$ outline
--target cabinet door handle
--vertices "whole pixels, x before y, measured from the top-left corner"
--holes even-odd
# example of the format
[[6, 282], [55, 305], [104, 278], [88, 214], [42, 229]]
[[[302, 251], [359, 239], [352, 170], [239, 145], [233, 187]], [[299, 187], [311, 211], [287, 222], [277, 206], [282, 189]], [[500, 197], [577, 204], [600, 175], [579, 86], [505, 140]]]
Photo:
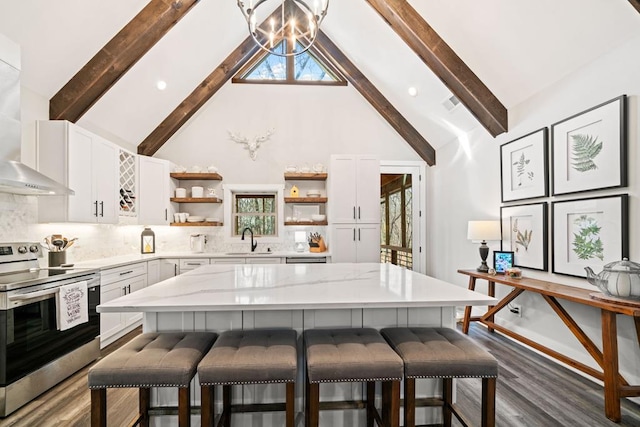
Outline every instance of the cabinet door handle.
[[102, 200], [100, 203], [100, 216], [103, 217], [104, 217], [104, 203]]
[[134, 270], [130, 270], [128, 271], [119, 273], [120, 276], [126, 275], [132, 273], [133, 271]]
[[362, 230], [358, 229], [358, 241], [362, 240], [361, 239], [361, 231]]
[[98, 217], [98, 202], [97, 200], [94, 202], [95, 210], [94, 216]]
[[353, 232], [353, 241], [356, 241], [356, 230], [354, 227]]
[[168, 217], [168, 209], [165, 209], [165, 221], [167, 221]]
[[361, 217], [361, 209], [359, 205], [358, 207], [358, 219], [362, 218]]
[[122, 289], [122, 294], [125, 295], [126, 295], [126, 286], [123, 286]]
[[131, 285], [128, 285], [128, 293], [131, 293]]
[[353, 219], [356, 219], [356, 208], [354, 205], [353, 210]]
[[178, 274], [177, 264], [174, 264], [174, 276], [177, 276]]

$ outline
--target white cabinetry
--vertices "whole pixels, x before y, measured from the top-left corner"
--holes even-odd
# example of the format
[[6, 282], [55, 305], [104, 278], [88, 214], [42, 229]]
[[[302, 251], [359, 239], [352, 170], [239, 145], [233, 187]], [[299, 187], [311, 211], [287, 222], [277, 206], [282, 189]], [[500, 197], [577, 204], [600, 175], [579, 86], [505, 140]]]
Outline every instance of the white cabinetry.
[[179, 260], [175, 259], [159, 259], [160, 265], [160, 281], [161, 281], [177, 276], [178, 272]]
[[147, 286], [150, 286], [156, 283], [160, 282], [161, 272], [160, 268], [161, 264], [160, 260], [153, 260], [147, 262]]
[[37, 138], [38, 170], [75, 191], [74, 196], [51, 196], [40, 199], [38, 205], [40, 222], [118, 223], [118, 148], [110, 142], [67, 121], [37, 121]]
[[193, 270], [203, 265], [208, 265], [210, 262], [208, 258], [195, 258], [193, 259], [180, 259], [179, 264], [179, 274], [182, 274], [188, 271]]
[[330, 162], [330, 174], [328, 178], [328, 192], [332, 201], [329, 207], [329, 220], [333, 223], [354, 223], [358, 222], [369, 223], [379, 223], [380, 219], [380, 162], [378, 157], [366, 155], [332, 155]]
[[[147, 286], [147, 262], [141, 262], [124, 266], [101, 271], [101, 304], [124, 295], [134, 292]], [[100, 339], [102, 348], [121, 337], [141, 324], [142, 317], [142, 313], [100, 313]]]
[[380, 258], [380, 161], [376, 156], [368, 155], [331, 155], [328, 190], [332, 200], [329, 209], [329, 219], [331, 224], [329, 245], [332, 255], [332, 262], [379, 262]]
[[171, 187], [175, 185], [169, 177], [170, 171], [170, 161], [139, 155], [138, 158], [138, 186], [139, 190], [138, 213], [138, 223], [145, 225], [168, 225], [171, 221], [173, 214], [169, 200], [173, 192]]

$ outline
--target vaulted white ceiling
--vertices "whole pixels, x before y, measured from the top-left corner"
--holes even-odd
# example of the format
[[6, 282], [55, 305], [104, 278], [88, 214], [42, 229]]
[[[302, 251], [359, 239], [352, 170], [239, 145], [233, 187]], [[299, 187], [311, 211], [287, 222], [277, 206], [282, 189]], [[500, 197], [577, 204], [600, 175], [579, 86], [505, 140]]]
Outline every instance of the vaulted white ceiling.
[[[640, 14], [625, 0], [540, 0], [533, 2], [506, 0], [409, 0], [411, 4], [466, 63], [508, 109], [513, 107], [628, 40], [640, 35]], [[137, 145], [247, 36], [246, 24], [236, 6], [236, 0], [200, 0], [198, 4], [119, 81], [80, 121], [102, 129], [133, 145]], [[451, 93], [364, 0], [331, 0], [329, 12], [322, 28], [326, 33], [429, 142], [436, 148], [452, 140], [457, 132], [470, 130], [479, 124], [463, 107], [450, 112], [441, 104]], [[147, 0], [0, 0], [0, 32], [22, 45], [23, 85], [49, 99], [109, 40], [146, 5]], [[165, 91], [157, 91], [155, 84], [159, 78], [169, 83]], [[418, 88], [418, 96], [410, 97], [406, 90], [412, 86]]]

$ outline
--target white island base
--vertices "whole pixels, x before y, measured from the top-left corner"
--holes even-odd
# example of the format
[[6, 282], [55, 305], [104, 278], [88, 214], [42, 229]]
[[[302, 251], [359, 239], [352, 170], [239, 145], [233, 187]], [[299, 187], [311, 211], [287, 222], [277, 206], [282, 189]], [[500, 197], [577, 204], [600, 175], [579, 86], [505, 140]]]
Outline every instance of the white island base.
[[[188, 331], [210, 331], [221, 332], [226, 330], [283, 327], [296, 329], [300, 337], [304, 330], [314, 328], [371, 327], [378, 329], [390, 326], [434, 326], [455, 327], [455, 306], [494, 304], [495, 299], [460, 287], [388, 264], [346, 264], [280, 265], [209, 265], [99, 306], [98, 312], [140, 311], [144, 313], [143, 328], [145, 332]], [[241, 404], [284, 402], [284, 385], [234, 386], [233, 401]], [[320, 411], [321, 426], [352, 427], [365, 425], [365, 410]], [[356, 383], [324, 384], [320, 386], [321, 400], [363, 400], [364, 385]], [[284, 426], [284, 412], [233, 414], [233, 426], [259, 427]], [[304, 426], [304, 362], [300, 339], [298, 380], [296, 387], [296, 426]], [[177, 389], [156, 389], [152, 394], [152, 407], [177, 407]], [[416, 420], [419, 425], [441, 422], [441, 409], [425, 408], [417, 411]], [[419, 380], [417, 384], [418, 396], [440, 395], [440, 380]], [[153, 410], [153, 426], [177, 426], [177, 416], [162, 414], [162, 410]], [[200, 406], [200, 393], [197, 376], [192, 383], [192, 401], [194, 406]], [[221, 411], [221, 388], [217, 388], [216, 413]], [[191, 425], [200, 426], [200, 417], [193, 415]]]

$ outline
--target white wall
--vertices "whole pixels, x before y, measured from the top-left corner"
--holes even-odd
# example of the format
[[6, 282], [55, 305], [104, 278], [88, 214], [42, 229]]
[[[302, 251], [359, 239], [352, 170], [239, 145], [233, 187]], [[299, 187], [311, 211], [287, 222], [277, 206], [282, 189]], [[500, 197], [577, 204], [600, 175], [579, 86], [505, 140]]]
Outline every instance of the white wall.
[[[224, 178], [224, 183], [235, 184], [243, 183], [282, 184], [285, 166], [321, 163], [328, 165], [330, 153], [378, 154], [384, 160], [420, 160], [414, 151], [380, 116], [353, 87], [329, 87], [234, 84], [228, 83], [155, 155], [185, 166], [199, 165], [204, 167], [215, 164]], [[80, 238], [68, 254], [70, 262], [139, 252], [139, 237], [143, 226], [121, 225], [37, 224], [37, 197], [0, 194], [0, 241], [40, 241], [46, 235], [58, 233]], [[240, 251], [246, 246], [246, 242], [232, 243], [225, 239], [224, 230], [218, 227], [184, 228], [163, 226], [155, 227], [157, 250], [162, 251], [189, 251], [189, 234], [201, 233], [209, 235], [208, 251]], [[48, 119], [48, 100], [23, 86], [22, 102], [23, 132], [22, 152], [25, 163], [35, 165], [35, 121]], [[252, 161], [243, 146], [228, 139], [228, 130], [252, 137], [265, 133], [269, 129], [275, 129], [275, 134], [259, 149], [256, 161]], [[286, 227], [284, 241], [267, 245], [274, 250], [293, 250], [293, 230], [300, 228]], [[111, 138], [109, 133], [84, 123], [82, 125], [131, 151], [135, 151], [131, 144]], [[306, 229], [326, 233], [326, 226]]]
[[[640, 177], [637, 171], [640, 164], [640, 153], [638, 146], [640, 127], [638, 101], [640, 93], [640, 60], [637, 54], [640, 50], [640, 36], [550, 87], [510, 111], [510, 132], [493, 139], [483, 130], [478, 130], [465, 141], [460, 140], [438, 150], [438, 165], [430, 170], [430, 204], [428, 221], [430, 232], [428, 270], [433, 276], [462, 285], [467, 286], [467, 277], [456, 273], [459, 268], [475, 268], [479, 264], [478, 245], [466, 240], [467, 221], [478, 219], [498, 219], [500, 214], [500, 176], [499, 149], [500, 145], [623, 94], [629, 95], [629, 184], [627, 188], [540, 199], [550, 201], [624, 193], [630, 194], [630, 260], [640, 261], [640, 242], [637, 238], [640, 227], [639, 207]], [[597, 366], [547, 304], [539, 296], [524, 294], [517, 299], [524, 309], [521, 319], [505, 310], [499, 317], [501, 322], [517, 332], [589, 365]], [[621, 371], [631, 383], [640, 383], [640, 351], [631, 318], [618, 315], [619, 348]], [[584, 306], [562, 302], [576, 321], [596, 343], [601, 343], [599, 310]], [[597, 290], [585, 280], [531, 270], [524, 270], [525, 275], [565, 284]], [[499, 296], [505, 295], [510, 288], [498, 286]], [[499, 249], [498, 241], [491, 248]]]

